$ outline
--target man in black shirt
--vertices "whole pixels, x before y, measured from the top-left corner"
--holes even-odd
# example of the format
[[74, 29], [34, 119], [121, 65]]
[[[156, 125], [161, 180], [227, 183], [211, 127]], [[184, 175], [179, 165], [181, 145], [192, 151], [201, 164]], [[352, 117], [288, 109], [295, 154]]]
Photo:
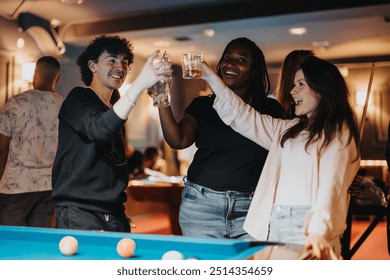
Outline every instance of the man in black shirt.
[[112, 94], [124, 83], [130, 65], [133, 61], [132, 45], [126, 40], [117, 36], [111, 37], [101, 36], [92, 41], [77, 59], [82, 79], [87, 87], [76, 87], [69, 93], [60, 110], [59, 117], [59, 144], [52, 171], [53, 199], [55, 204], [56, 228], [62, 228], [130, 232], [130, 228], [123, 204], [127, 199], [125, 191], [128, 184], [128, 170], [124, 145], [123, 126], [139, 95], [145, 90], [160, 80], [169, 80], [171, 72], [169, 63], [165, 62], [166, 68], [151, 63], [157, 55], [157, 51], [150, 55], [140, 74], [133, 82], [132, 86], [115, 104], [111, 104]]

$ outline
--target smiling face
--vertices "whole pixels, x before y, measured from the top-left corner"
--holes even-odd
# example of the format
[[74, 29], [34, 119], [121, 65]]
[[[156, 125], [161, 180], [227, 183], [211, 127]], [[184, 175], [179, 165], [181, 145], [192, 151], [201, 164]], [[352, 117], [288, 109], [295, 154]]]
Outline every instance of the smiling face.
[[111, 91], [120, 88], [126, 78], [129, 67], [129, 61], [125, 57], [125, 56], [120, 54], [116, 55], [112, 55], [105, 51], [98, 58], [97, 62], [90, 60], [88, 65], [90, 69], [93, 74], [92, 84], [100, 88], [105, 88]]
[[226, 50], [221, 60], [220, 69], [222, 79], [227, 86], [243, 99], [249, 95], [249, 87], [252, 74], [253, 63], [253, 59], [250, 48], [248, 45], [241, 42], [235, 42], [230, 45]]
[[321, 99], [321, 96], [310, 88], [307, 83], [304, 76], [303, 72], [300, 68], [295, 75], [294, 82], [294, 86], [292, 90], [291, 89], [291, 94], [294, 100], [295, 104], [295, 116], [302, 116], [306, 115], [309, 119], [316, 110]]

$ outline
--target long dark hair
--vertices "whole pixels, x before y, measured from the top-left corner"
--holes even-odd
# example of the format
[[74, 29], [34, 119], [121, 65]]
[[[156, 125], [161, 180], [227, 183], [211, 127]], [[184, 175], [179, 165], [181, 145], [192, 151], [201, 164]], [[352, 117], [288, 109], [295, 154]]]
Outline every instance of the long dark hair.
[[359, 135], [356, 117], [349, 102], [349, 91], [346, 83], [336, 66], [331, 63], [314, 56], [308, 56], [301, 64], [300, 69], [302, 69], [305, 79], [309, 87], [321, 96], [320, 103], [309, 120], [306, 116], [300, 117], [300, 121], [294, 126], [287, 130], [282, 137], [281, 142], [282, 147], [286, 140], [295, 137], [305, 129], [310, 133], [305, 148], [306, 148], [312, 143], [320, 139], [324, 133], [324, 141], [321, 146], [321, 151], [325, 149], [336, 136], [337, 132], [340, 133], [344, 124], [349, 128], [350, 133], [348, 143], [354, 138], [357, 148], [359, 147]]
[[267, 69], [264, 55], [261, 49], [257, 46], [255, 42], [245, 37], [241, 37], [233, 40], [229, 42], [225, 48], [217, 66], [217, 73], [221, 78], [221, 69], [220, 67], [223, 59], [228, 49], [232, 44], [237, 43], [245, 44], [249, 47], [253, 61], [253, 77], [251, 78], [250, 89], [250, 105], [256, 110], [260, 112], [265, 113], [267, 105], [267, 96], [270, 90], [270, 81]]
[[294, 105], [293, 99], [290, 92], [293, 87], [295, 73], [299, 69], [300, 65], [304, 59], [308, 56], [314, 55], [313, 51], [309, 50], [293, 50], [286, 56], [284, 60], [280, 71], [277, 89], [276, 92], [276, 97], [284, 109], [288, 117], [294, 117], [295, 103]]

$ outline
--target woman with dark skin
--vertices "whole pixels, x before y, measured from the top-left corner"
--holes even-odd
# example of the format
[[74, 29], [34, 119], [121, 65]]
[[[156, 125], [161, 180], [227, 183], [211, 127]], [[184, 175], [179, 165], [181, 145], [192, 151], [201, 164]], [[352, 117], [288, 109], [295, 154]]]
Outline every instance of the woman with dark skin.
[[[225, 125], [212, 107], [215, 95], [196, 97], [177, 122], [170, 107], [159, 108], [160, 119], [165, 140], [173, 149], [184, 149], [195, 143], [198, 149], [189, 167], [187, 175], [184, 179], [185, 185], [182, 195], [182, 201], [179, 217], [179, 221], [184, 236], [224, 238], [245, 238], [249, 236], [243, 229], [243, 224], [258, 180], [268, 152], [234, 131], [230, 127]], [[283, 117], [283, 110], [276, 100], [267, 97], [269, 90], [269, 79], [263, 53], [255, 43], [246, 38], [237, 38], [227, 45], [218, 64], [217, 69], [218, 74], [227, 86], [244, 101], [260, 112], [277, 117]]]

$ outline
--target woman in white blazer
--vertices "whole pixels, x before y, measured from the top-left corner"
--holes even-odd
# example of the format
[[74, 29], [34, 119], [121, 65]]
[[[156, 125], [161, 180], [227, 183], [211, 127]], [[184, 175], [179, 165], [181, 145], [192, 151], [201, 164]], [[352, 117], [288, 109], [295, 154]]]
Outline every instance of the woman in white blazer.
[[345, 230], [349, 201], [348, 189], [360, 165], [359, 136], [356, 119], [348, 98], [349, 92], [345, 81], [335, 65], [311, 55], [303, 61], [294, 78], [294, 86], [291, 93], [295, 103], [295, 118], [291, 120], [278, 119], [258, 113], [236, 96], [204, 62], [203, 68], [205, 73], [203, 79], [207, 81], [217, 96], [214, 102], [214, 107], [223, 121], [241, 134], [269, 150], [269, 153], [243, 228], [255, 239], [304, 244], [313, 258], [322, 259], [337, 258], [340, 252], [339, 237]]

